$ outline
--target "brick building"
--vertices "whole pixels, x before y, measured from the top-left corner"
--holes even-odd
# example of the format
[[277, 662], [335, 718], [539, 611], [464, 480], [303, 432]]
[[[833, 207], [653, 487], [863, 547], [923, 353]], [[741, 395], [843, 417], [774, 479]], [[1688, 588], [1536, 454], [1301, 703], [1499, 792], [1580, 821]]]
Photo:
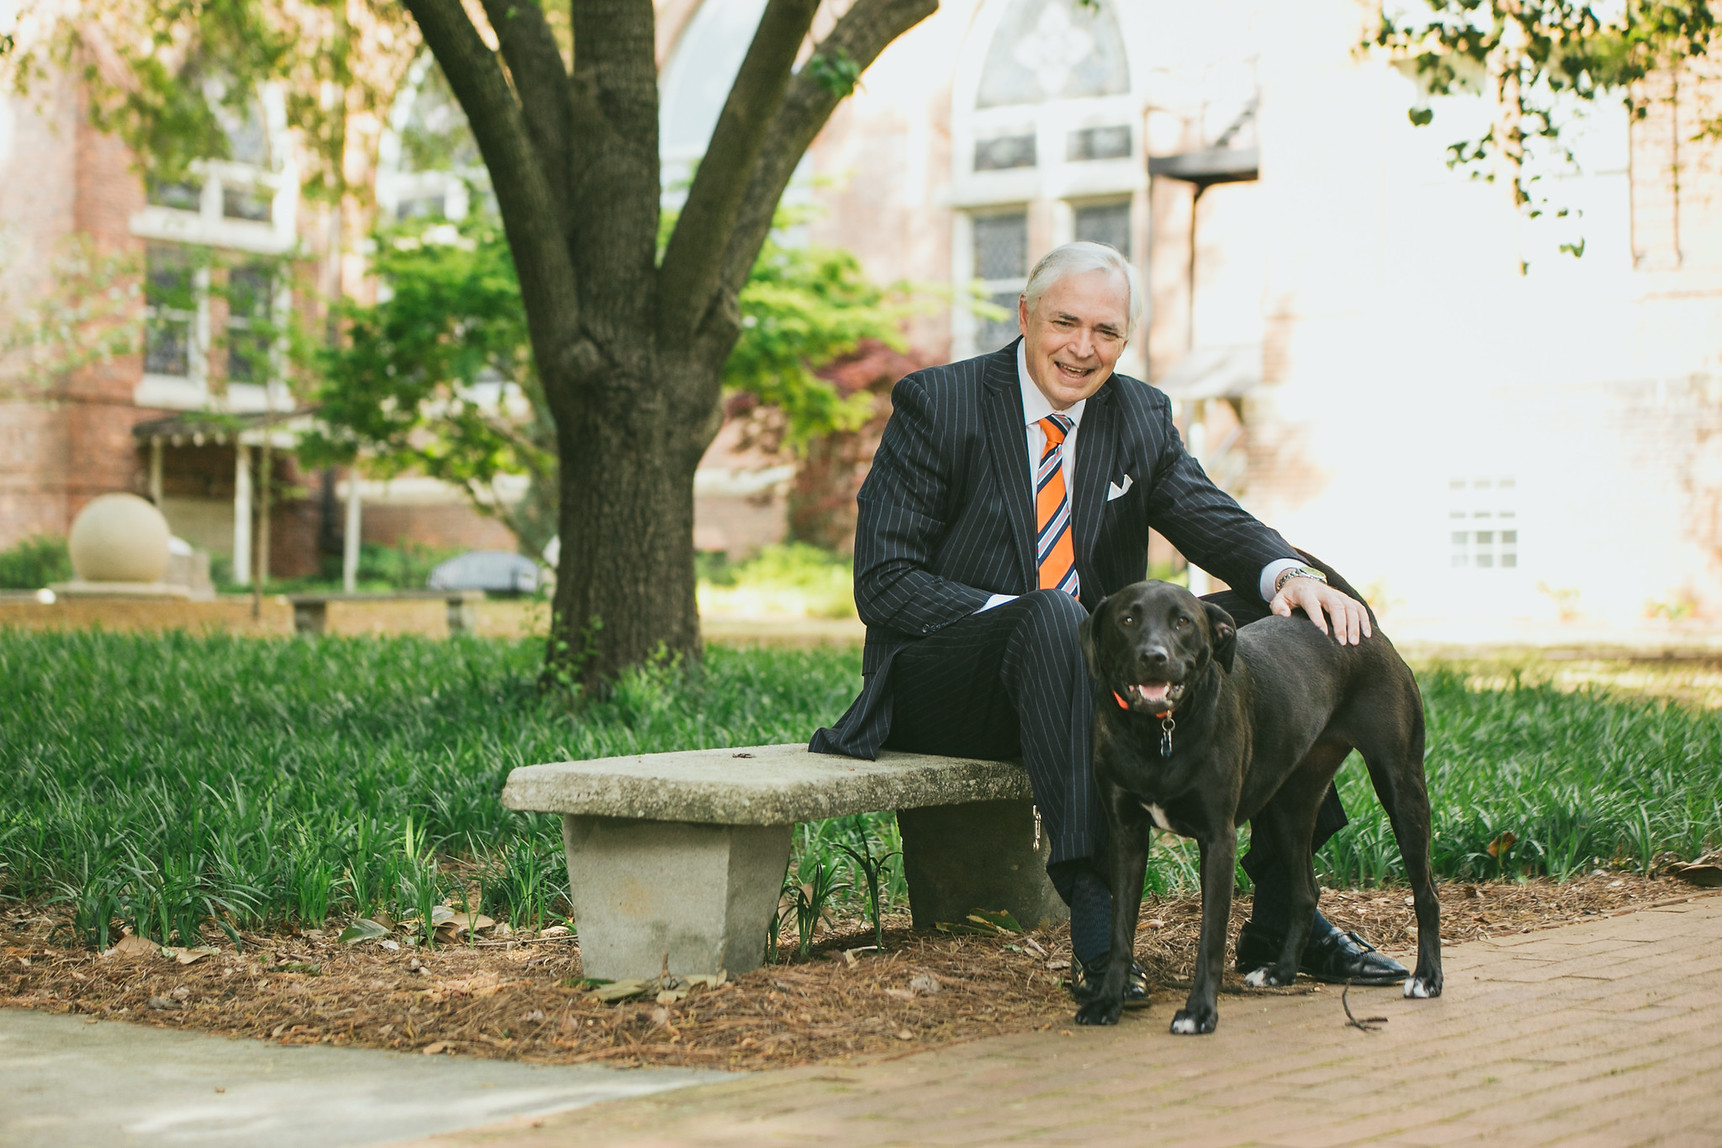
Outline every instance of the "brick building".
[[[1445, 145], [1480, 133], [1498, 113], [1481, 97], [1428, 98], [1399, 67], [1360, 48], [1379, 8], [1366, 0], [1217, 0], [1197, 6], [1158, 0], [948, 0], [887, 50], [813, 145], [794, 195], [820, 209], [805, 229], [813, 239], [855, 250], [873, 278], [950, 284], [952, 304], [911, 323], [917, 356], [952, 359], [1001, 345], [1015, 330], [965, 304], [970, 292], [1009, 305], [1038, 255], [1071, 237], [1114, 243], [1145, 271], [1147, 319], [1122, 365], [1175, 396], [1190, 444], [1215, 476], [1294, 541], [1332, 560], [1396, 615], [1494, 625], [1514, 619], [1578, 619], [1618, 626], [1722, 611], [1722, 143], [1700, 129], [1717, 114], [1718, 68], [1704, 62], [1648, 84], [1642, 120], [1610, 101], [1571, 110], [1565, 135], [1579, 162], [1534, 170], [1551, 209], [1535, 220], [1515, 208], [1504, 186], [1447, 169]], [[47, 401], [9, 399], [0, 420], [0, 543], [61, 523], [96, 489], [148, 488], [151, 459], [126, 441], [132, 423], [174, 414], [140, 362], [77, 371]], [[9, 103], [0, 144], [0, 219], [18, 256], [1, 292], [40, 282], [56, 236], [81, 231], [142, 252], [171, 237], [138, 221], [177, 207], [149, 203], [115, 147], [83, 127], [70, 85], [39, 111]], [[660, 0], [658, 40], [667, 185], [699, 157], [765, 0]], [[701, 546], [742, 551], [782, 529], [784, 498], [767, 460], [718, 457], [703, 469]], [[434, 537], [459, 536], [449, 492], [398, 482], [390, 493], [366, 488], [367, 522]], [[463, 194], [443, 176], [392, 166], [385, 145], [378, 202], [400, 214]], [[222, 443], [202, 462], [177, 462], [184, 440], [163, 457], [169, 512], [201, 474], [209, 505], [227, 497]], [[264, 231], [205, 187], [196, 206], [204, 226]], [[337, 500], [303, 476], [311, 519]], [[217, 305], [161, 321], [220, 324]], [[217, 512], [206, 507], [208, 545], [219, 545]], [[1431, 127], [1411, 125], [1412, 106], [1433, 111]]]

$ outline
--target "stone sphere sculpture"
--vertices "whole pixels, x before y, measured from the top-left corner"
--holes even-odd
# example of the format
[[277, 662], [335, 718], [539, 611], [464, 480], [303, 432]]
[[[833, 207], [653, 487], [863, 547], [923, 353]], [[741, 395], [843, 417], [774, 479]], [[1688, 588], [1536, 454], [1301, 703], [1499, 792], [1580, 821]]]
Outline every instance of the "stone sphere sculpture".
[[113, 493], [96, 497], [77, 515], [68, 538], [68, 548], [77, 579], [82, 582], [103, 583], [155, 583], [161, 579], [168, 565], [170, 530], [165, 519], [157, 508], [143, 498], [127, 493]]

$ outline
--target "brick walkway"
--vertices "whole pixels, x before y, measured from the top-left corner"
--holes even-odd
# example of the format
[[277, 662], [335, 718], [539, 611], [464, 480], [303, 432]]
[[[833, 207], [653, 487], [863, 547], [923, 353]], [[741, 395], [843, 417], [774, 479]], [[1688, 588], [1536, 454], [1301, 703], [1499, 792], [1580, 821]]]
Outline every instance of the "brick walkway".
[[1395, 989], [1353, 990], [1349, 1000], [1356, 1015], [1387, 1015], [1390, 1023], [1372, 1035], [1346, 1026], [1337, 989], [1301, 996], [1223, 995], [1220, 1030], [1209, 1038], [1173, 1037], [1166, 1032], [1174, 1002], [1162, 1000], [1114, 1030], [1066, 1029], [975, 1042], [876, 1064], [788, 1070], [415, 1142], [428, 1148], [491, 1144], [512, 1146], [815, 1143], [933, 1145], [1031, 1143], [1320, 1146], [1359, 1145], [1722, 1145], [1722, 896], [1704, 896], [1615, 918], [1448, 949], [1445, 997], [1433, 1002], [1405, 1001]]

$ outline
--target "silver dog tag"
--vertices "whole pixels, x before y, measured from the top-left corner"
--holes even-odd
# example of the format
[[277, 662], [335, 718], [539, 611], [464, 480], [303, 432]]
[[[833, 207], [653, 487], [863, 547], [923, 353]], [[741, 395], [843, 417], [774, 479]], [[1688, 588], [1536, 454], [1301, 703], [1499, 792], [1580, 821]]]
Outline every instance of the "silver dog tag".
[[1169, 714], [1161, 721], [1162, 735], [1160, 746], [1160, 756], [1167, 758], [1171, 757], [1173, 746], [1172, 737], [1175, 726], [1175, 720]]

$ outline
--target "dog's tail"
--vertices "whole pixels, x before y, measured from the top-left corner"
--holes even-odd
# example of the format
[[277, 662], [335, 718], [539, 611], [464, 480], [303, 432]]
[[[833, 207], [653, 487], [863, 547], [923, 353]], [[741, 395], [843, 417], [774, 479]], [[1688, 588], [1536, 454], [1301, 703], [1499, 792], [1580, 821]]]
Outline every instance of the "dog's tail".
[[1304, 550], [1294, 547], [1307, 564], [1322, 572], [1326, 576], [1329, 585], [1352, 597], [1363, 605], [1368, 614], [1372, 629], [1377, 628], [1377, 618], [1363, 594], [1358, 591], [1341, 575], [1325, 562]]

